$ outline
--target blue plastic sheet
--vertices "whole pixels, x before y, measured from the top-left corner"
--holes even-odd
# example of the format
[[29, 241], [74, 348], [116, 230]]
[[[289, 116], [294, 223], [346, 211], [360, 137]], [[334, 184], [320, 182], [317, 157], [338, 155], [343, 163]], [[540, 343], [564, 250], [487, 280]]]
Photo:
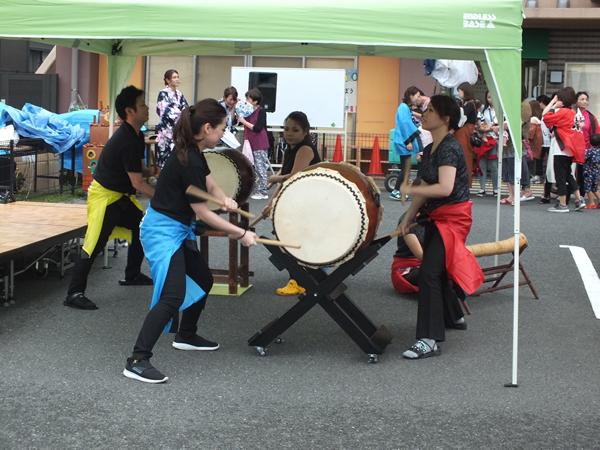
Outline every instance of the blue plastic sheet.
[[[0, 102], [0, 128], [11, 121], [19, 135], [25, 138], [35, 138], [42, 139], [46, 142], [49, 151], [60, 153], [68, 151], [65, 155], [65, 169], [71, 170], [71, 157], [70, 148], [76, 142], [75, 161], [75, 171], [83, 174], [83, 146], [89, 142], [90, 124], [99, 118], [99, 110], [79, 110], [62, 114], [54, 114], [42, 108], [27, 103], [21, 111]], [[142, 131], [147, 130], [143, 126]]]
[[[76, 143], [75, 170], [81, 173], [83, 169], [82, 156], [82, 146], [89, 142], [89, 126], [95, 116], [98, 117], [99, 110], [81, 110], [58, 115], [28, 103], [20, 110], [4, 104], [0, 102], [0, 127], [11, 121], [19, 135], [25, 138], [43, 139], [46, 143], [49, 150], [58, 153], [62, 153], [69, 150]], [[71, 169], [71, 157], [70, 152], [65, 155], [65, 169]]]

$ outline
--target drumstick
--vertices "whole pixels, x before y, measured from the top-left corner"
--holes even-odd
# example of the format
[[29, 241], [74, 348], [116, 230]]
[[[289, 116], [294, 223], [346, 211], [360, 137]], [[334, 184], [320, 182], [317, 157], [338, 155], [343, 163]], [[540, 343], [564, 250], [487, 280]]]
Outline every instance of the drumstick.
[[[187, 194], [209, 201], [211, 201], [221, 206], [225, 205], [223, 201], [212, 195], [193, 185], [191, 185], [187, 188], [186, 192]], [[254, 219], [256, 216], [248, 212], [244, 211], [240, 209], [235, 209], [234, 212], [250, 219]]]
[[254, 221], [250, 223], [249, 227], [252, 228], [256, 226], [259, 222], [266, 218], [266, 216], [261, 213]]
[[[389, 237], [394, 237], [400, 235], [402, 232], [399, 226], [394, 232], [390, 233]], [[409, 231], [423, 224], [417, 222], [410, 225], [409, 224], [408, 231]]]
[[[299, 249], [301, 248], [301, 245], [289, 243], [287, 243], [280, 241], [267, 239], [263, 238], [257, 238], [259, 237], [255, 238], [255, 242], [260, 244], [277, 246], [294, 248]], [[231, 239], [235, 239], [238, 240], [238, 237], [230, 234], [227, 236]]]
[[[412, 156], [411, 156], [406, 160], [405, 165], [405, 170], [404, 179], [402, 185], [403, 186], [408, 185], [409, 175], [410, 177], [410, 172], [412, 164]], [[401, 203], [404, 204], [406, 201], [406, 196], [401, 193], [403, 192], [400, 192], [401, 199]]]

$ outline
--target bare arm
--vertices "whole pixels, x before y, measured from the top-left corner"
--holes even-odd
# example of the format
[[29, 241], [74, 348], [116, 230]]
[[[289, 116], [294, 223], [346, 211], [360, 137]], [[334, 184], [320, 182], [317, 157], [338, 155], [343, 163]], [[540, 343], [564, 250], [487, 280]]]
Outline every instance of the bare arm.
[[248, 247], [254, 245], [256, 236], [254, 232], [245, 230], [231, 223], [227, 220], [210, 210], [208, 206], [208, 202], [201, 202], [199, 203], [192, 203], [191, 206], [195, 213], [201, 220], [212, 228], [215, 229], [226, 232], [235, 236], [241, 241], [244, 246]]
[[409, 233], [404, 236], [404, 240], [408, 247], [418, 260], [421, 261], [423, 260], [423, 249], [421, 243], [416, 235]]
[[554, 96], [552, 100], [550, 102], [544, 109], [542, 113], [542, 115], [544, 115], [549, 111], [552, 109], [557, 109], [562, 107], [563, 103], [559, 100], [558, 100], [557, 96]]
[[222, 190], [216, 183], [214, 179], [211, 174], [206, 176], [206, 182], [207, 192], [212, 195], [223, 201], [226, 204], [220, 208], [224, 211], [233, 210], [238, 207], [237, 203], [232, 200], [233, 199], [228, 198]]
[[133, 187], [143, 195], [148, 198], [152, 199], [154, 195], [154, 188], [147, 183], [143, 179], [143, 174], [139, 172], [127, 172]]
[[418, 186], [410, 185], [402, 186], [401, 190], [402, 194], [415, 196], [416, 195], [425, 197], [425, 199], [434, 198], [441, 198], [449, 196], [453, 192], [456, 175], [456, 168], [452, 166], [442, 166], [438, 168], [439, 182], [431, 185], [423, 182]]

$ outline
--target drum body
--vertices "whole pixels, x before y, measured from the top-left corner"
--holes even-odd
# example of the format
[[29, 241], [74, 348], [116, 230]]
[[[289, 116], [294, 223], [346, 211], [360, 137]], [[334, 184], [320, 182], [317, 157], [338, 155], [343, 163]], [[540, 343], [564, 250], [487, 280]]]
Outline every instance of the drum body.
[[302, 245], [300, 249], [287, 248], [283, 250], [293, 257], [303, 266], [317, 268], [340, 265], [352, 258], [358, 250], [369, 245], [375, 236], [383, 212], [379, 200], [379, 191], [376, 185], [351, 165], [333, 163], [320, 163], [309, 167], [289, 178], [283, 185], [273, 202], [271, 214], [277, 239]]
[[[240, 205], [247, 201], [252, 192], [254, 181], [254, 171], [252, 165], [246, 157], [239, 151], [232, 149], [217, 149], [215, 150], [207, 150], [203, 152], [212, 175], [216, 183], [223, 191], [227, 196], [232, 198]], [[214, 211], [219, 210], [220, 206], [215, 203], [209, 201], [209, 208]]]

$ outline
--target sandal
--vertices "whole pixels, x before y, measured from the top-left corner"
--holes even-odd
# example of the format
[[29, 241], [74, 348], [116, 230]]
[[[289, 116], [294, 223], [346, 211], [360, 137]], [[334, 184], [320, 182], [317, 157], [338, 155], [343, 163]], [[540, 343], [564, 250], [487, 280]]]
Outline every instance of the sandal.
[[540, 201], [537, 203], [542, 204], [546, 204], [550, 202], [550, 199], [548, 198], [542, 197]]
[[597, 206], [594, 204], [589, 204], [585, 206], [584, 209], [597, 209]]
[[[429, 357], [438, 356], [441, 354], [441, 348], [434, 344], [433, 348], [424, 341], [422, 340], [417, 340], [417, 342], [409, 349], [403, 353], [403, 357], [407, 359], [420, 359]], [[417, 356], [412, 356], [413, 353]]]
[[503, 199], [499, 201], [501, 202], [498, 203], [503, 204], [508, 204], [509, 202], [510, 201], [506, 198]]

